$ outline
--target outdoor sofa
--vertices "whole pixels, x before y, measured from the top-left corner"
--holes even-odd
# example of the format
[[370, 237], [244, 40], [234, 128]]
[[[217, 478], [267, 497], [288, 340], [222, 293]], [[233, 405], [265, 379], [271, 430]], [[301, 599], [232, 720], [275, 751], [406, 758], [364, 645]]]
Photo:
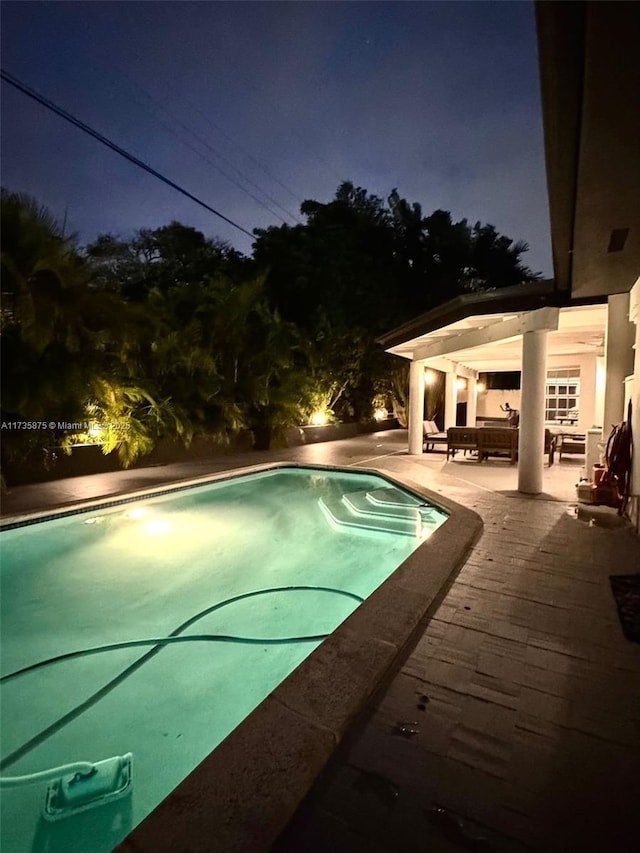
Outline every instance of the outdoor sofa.
[[479, 436], [480, 428], [474, 427], [450, 427], [447, 431], [447, 462], [450, 456], [454, 457], [456, 452], [460, 450], [464, 451], [466, 456], [466, 451], [477, 452], [479, 449]]
[[[424, 452], [429, 452], [434, 450], [439, 447], [446, 451], [448, 440], [447, 431], [440, 431], [434, 420], [423, 420], [423, 432]], [[508, 427], [508, 419], [504, 417], [491, 417], [485, 416], [481, 418], [476, 418], [476, 427]], [[459, 448], [476, 450], [475, 438], [473, 439], [469, 448]]]
[[[493, 455], [509, 455], [512, 465], [518, 460], [518, 446], [519, 430], [507, 427], [450, 427], [447, 431], [447, 461], [459, 450], [476, 452], [478, 463]], [[549, 465], [553, 465], [556, 448], [556, 437], [546, 428], [545, 433], [544, 453], [549, 455]]]

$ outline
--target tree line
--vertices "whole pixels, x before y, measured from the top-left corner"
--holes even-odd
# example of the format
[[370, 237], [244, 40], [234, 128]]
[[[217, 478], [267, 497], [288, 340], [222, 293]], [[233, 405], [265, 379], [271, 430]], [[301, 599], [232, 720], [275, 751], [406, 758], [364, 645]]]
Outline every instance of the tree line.
[[[187, 444], [196, 433], [227, 442], [242, 429], [253, 429], [257, 446], [266, 446], [287, 427], [307, 422], [314, 411], [339, 420], [367, 420], [376, 404], [395, 398], [401, 404], [406, 384], [406, 365], [384, 353], [374, 341], [381, 333], [459, 294], [514, 285], [539, 278], [520, 260], [529, 247], [498, 233], [493, 226], [457, 221], [441, 209], [425, 217], [419, 204], [410, 204], [394, 190], [385, 201], [345, 181], [328, 204], [307, 200], [301, 206], [305, 224], [256, 229], [252, 256], [244, 256], [225, 243], [175, 221], [156, 229], [140, 229], [130, 236], [103, 234], [81, 247], [35, 199], [17, 192], [2, 190], [2, 288], [1, 292], [2, 424], [55, 423], [55, 429], [3, 429], [4, 460], [36, 452], [45, 460], [54, 448], [98, 439], [106, 452], [116, 451], [124, 467], [150, 451], [161, 437], [180, 438]], [[100, 424], [93, 436], [63, 426], [77, 421]]]

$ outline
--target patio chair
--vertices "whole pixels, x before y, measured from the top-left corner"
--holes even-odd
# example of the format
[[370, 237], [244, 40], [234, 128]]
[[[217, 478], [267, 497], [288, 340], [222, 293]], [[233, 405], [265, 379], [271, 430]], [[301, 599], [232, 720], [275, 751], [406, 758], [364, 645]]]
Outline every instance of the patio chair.
[[429, 420], [425, 420], [423, 423], [423, 433], [424, 451], [427, 452], [434, 450], [436, 445], [447, 445], [447, 433], [445, 432], [439, 431], [435, 421]]

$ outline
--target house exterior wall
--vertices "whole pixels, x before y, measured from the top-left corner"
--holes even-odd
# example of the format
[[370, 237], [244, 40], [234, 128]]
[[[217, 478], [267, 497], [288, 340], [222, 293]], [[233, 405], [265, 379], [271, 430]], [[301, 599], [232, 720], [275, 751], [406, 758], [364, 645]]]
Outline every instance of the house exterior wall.
[[505, 411], [499, 407], [508, 403], [513, 408], [519, 410], [520, 408], [521, 393], [519, 389], [507, 390], [489, 389], [478, 394], [477, 409], [477, 418], [481, 419], [484, 417], [505, 417]]
[[[596, 424], [596, 419], [598, 398], [597, 377], [597, 354], [586, 354], [551, 356], [547, 357], [547, 368], [580, 367], [580, 394], [579, 419], [575, 427], [576, 431], [585, 432]], [[507, 403], [513, 408], [520, 410], [521, 406], [521, 393], [520, 389], [506, 390], [489, 389], [478, 394], [477, 411], [477, 417], [504, 417], [504, 411], [500, 408]], [[462, 395], [461, 400], [467, 399]]]

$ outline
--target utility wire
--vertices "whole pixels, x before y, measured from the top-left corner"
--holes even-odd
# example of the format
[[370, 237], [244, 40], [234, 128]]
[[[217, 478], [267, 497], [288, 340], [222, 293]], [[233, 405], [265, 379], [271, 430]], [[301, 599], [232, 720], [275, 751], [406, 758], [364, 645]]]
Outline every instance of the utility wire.
[[[83, 62], [90, 65], [101, 73], [119, 77], [132, 89], [137, 90], [155, 105], [154, 106], [173, 118], [186, 130], [221, 159], [225, 161], [238, 176], [252, 185], [276, 206], [299, 224], [303, 224], [298, 216], [282, 206], [275, 198], [243, 172], [191, 128], [179, 120], [166, 105], [166, 100], [158, 101], [144, 87], [121, 68], [113, 64], [112, 57], [103, 52], [98, 58], [93, 50], [91, 55], [81, 50], [80, 54]], [[288, 186], [270, 171], [268, 167], [254, 156], [200, 108], [172, 83], [170, 78], [155, 73], [155, 77], [162, 89], [172, 91], [184, 106], [196, 113], [230, 143], [265, 174], [269, 179], [276, 183], [291, 196], [299, 208], [303, 200]], [[237, 186], [239, 185], [215, 164], [215, 168]], [[274, 215], [279, 216], [265, 204], [261, 205]], [[171, 128], [171, 132], [184, 143], [183, 139]], [[157, 115], [150, 113], [159, 122]], [[140, 104], [139, 100], [135, 97], [135, 103]], [[239, 187], [242, 191], [247, 192], [243, 187]], [[151, 111], [145, 106], [146, 112]]]
[[[304, 139], [293, 126], [287, 131], [297, 137], [307, 150], [317, 161], [325, 166], [325, 170], [328, 175], [330, 173], [342, 183], [345, 177], [339, 175], [327, 161], [318, 154], [309, 151], [309, 141]], [[223, 50], [227, 64], [235, 69], [238, 76], [242, 78], [247, 86], [262, 97], [262, 93], [257, 85], [248, 77], [240, 66], [229, 56], [228, 52]], [[277, 102], [273, 102], [272, 106], [279, 111], [281, 116], [286, 117], [283, 109], [279, 106]]]
[[254, 240], [256, 236], [169, 179], [95, 130], [25, 84], [13, 75], [3, 69], [0, 69], [0, 77], [6, 82], [88, 134], [135, 165], [141, 168], [220, 218]]
[[133, 101], [147, 111], [147, 113], [167, 131], [173, 135], [181, 144], [188, 148], [242, 192], [249, 196], [257, 204], [284, 223], [289, 224], [285, 219], [267, 204], [240, 183], [216, 163], [203, 153], [192, 143], [179, 134], [171, 125], [158, 115], [154, 111], [137, 99]]
[[[235, 166], [232, 162], [209, 143], [205, 138], [183, 122], [165, 105], [156, 101], [150, 93], [123, 71], [117, 71], [132, 86], [137, 89], [157, 108], [163, 111], [192, 136], [212, 152], [216, 156], [227, 164], [240, 178], [253, 186], [257, 191], [262, 193], [269, 201], [291, 218], [302, 224], [297, 216], [282, 205], [257, 183]], [[244, 149], [221, 128], [209, 118], [196, 106], [182, 97], [185, 104], [191, 109], [197, 112], [208, 122], [221, 133], [258, 166], [262, 166], [251, 154]], [[293, 196], [297, 203], [301, 204], [302, 200], [297, 197], [262, 165], [263, 170]], [[268, 208], [272, 213], [276, 213]]]
[[163, 84], [172, 89], [174, 93], [180, 97], [186, 106], [193, 111], [197, 113], [220, 134], [223, 136], [269, 177], [273, 181], [283, 189], [295, 200], [298, 205], [302, 204], [302, 199], [288, 186], [275, 175], [270, 170], [267, 165], [255, 157], [221, 126], [215, 122], [201, 109], [192, 101], [188, 99], [173, 86], [169, 80], [165, 77]]
[[[150, 93], [123, 72], [118, 72], [149, 101], [153, 104], [156, 110], [161, 110], [171, 119], [221, 160], [225, 162], [240, 178], [252, 186], [289, 217], [301, 224], [295, 215], [281, 205], [271, 196], [250, 178], [242, 172], [226, 157], [217, 150], [201, 136], [185, 124], [165, 106], [157, 102]], [[186, 140], [172, 127], [157, 115], [149, 110], [150, 115], [182, 143], [193, 151], [202, 159], [214, 168], [228, 180], [262, 207], [286, 224], [289, 224], [282, 216], [226, 172], [217, 164]]]

